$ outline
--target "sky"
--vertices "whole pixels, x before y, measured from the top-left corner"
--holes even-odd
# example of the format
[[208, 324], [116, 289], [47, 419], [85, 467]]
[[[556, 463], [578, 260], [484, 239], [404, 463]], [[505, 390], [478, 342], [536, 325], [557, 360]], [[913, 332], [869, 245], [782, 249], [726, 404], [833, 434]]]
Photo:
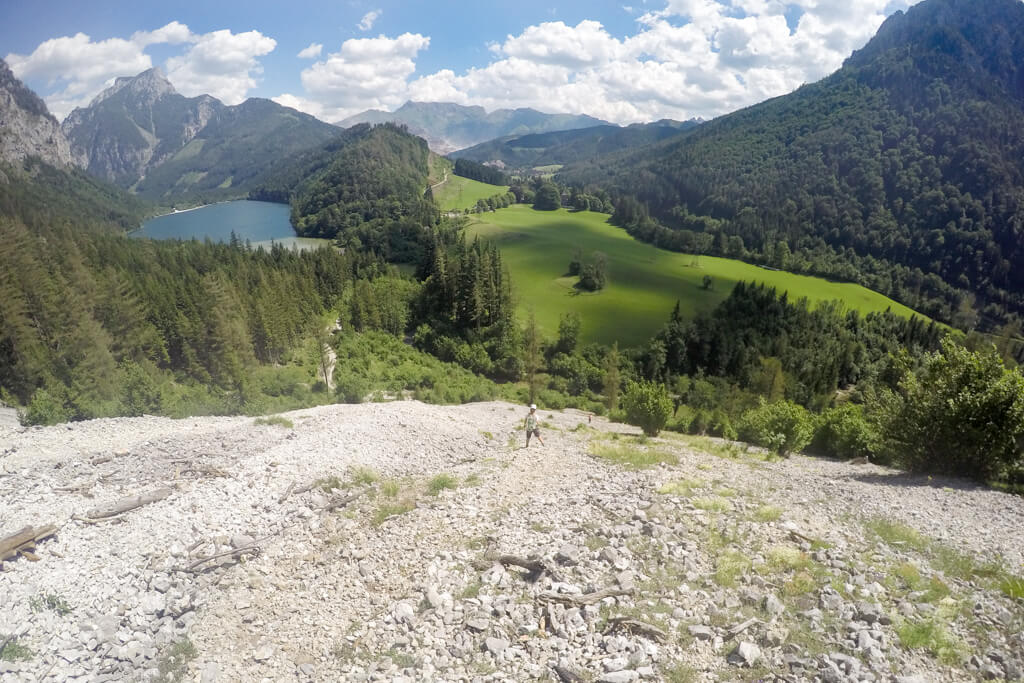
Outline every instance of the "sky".
[[339, 0], [318, 3], [307, 0], [211, 0], [153, 3], [142, 0], [0, 0], [0, 53], [16, 75], [43, 98], [58, 120], [90, 101], [118, 78], [159, 66], [182, 95], [211, 94], [229, 105], [262, 96], [333, 123], [369, 108], [394, 110], [408, 100], [452, 102], [491, 109], [529, 107], [548, 112], [585, 113], [620, 125], [662, 119], [711, 118], [788, 92], [837, 70], [850, 53], [866, 44], [886, 17], [918, 0], [573, 0], [569, 1]]

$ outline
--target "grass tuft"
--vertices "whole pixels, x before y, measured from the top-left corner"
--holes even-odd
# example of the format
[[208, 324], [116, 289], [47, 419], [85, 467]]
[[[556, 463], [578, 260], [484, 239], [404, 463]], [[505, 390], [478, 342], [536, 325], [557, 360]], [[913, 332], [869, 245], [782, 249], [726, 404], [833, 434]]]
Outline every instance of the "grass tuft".
[[883, 519], [877, 518], [866, 523], [867, 528], [878, 536], [881, 540], [890, 545], [902, 546], [920, 551], [924, 551], [928, 547], [927, 539], [914, 529], [903, 524]]
[[803, 570], [810, 568], [812, 563], [810, 559], [806, 554], [795, 548], [788, 546], [774, 546], [767, 551], [767, 562], [770, 567], [778, 571]]
[[919, 621], [902, 623], [896, 626], [896, 632], [901, 644], [908, 649], [925, 649], [943, 663], [949, 665], [957, 665], [963, 657], [960, 644], [954, 636], [950, 635], [945, 626], [937, 621], [929, 619]]
[[592, 443], [590, 452], [597, 457], [630, 469], [644, 469], [663, 464], [678, 465], [678, 457], [673, 454], [654, 449], [643, 449], [625, 445], [616, 445]]
[[188, 671], [188, 663], [197, 656], [197, 650], [190, 640], [186, 638], [175, 642], [157, 663], [157, 676], [154, 680], [158, 683], [178, 683], [186, 678]]
[[728, 550], [718, 556], [716, 561], [715, 580], [720, 586], [728, 588], [737, 586], [737, 579], [751, 569], [751, 561], [741, 552], [734, 550]]
[[667, 482], [657, 489], [657, 493], [664, 495], [677, 495], [688, 496], [692, 495], [694, 489], [702, 488], [705, 485], [703, 481], [695, 479], [683, 479], [681, 480]]
[[691, 502], [695, 508], [711, 512], [727, 512], [733, 509], [732, 503], [727, 499], [717, 496], [693, 498]]
[[370, 485], [376, 483], [380, 477], [378, 473], [371, 468], [364, 466], [356, 466], [350, 469], [350, 476], [354, 484], [359, 485]]
[[32, 659], [35, 653], [27, 646], [20, 643], [16, 639], [12, 639], [4, 645], [0, 652], [0, 661], [16, 662], [19, 661], [28, 661]]
[[1012, 599], [1020, 599], [1024, 598], [1024, 578], [1012, 576], [1007, 578], [1000, 582], [999, 589], [1006, 595]]
[[435, 496], [439, 495], [441, 491], [448, 489], [453, 490], [458, 487], [458, 481], [454, 476], [444, 473], [435, 476], [429, 480], [427, 487], [429, 493]]
[[782, 515], [782, 509], [778, 507], [770, 505], [765, 505], [760, 507], [754, 512], [753, 517], [756, 521], [764, 523], [778, 521]]
[[294, 429], [294, 423], [290, 420], [279, 415], [275, 415], [271, 416], [267, 416], [254, 419], [254, 425], [271, 426], [278, 426], [290, 429]]
[[33, 613], [37, 613], [47, 610], [53, 611], [59, 615], [64, 616], [71, 613], [72, 609], [65, 599], [57, 594], [49, 593], [40, 593], [39, 595], [29, 598], [29, 603], [30, 609]]
[[415, 509], [415, 504], [411, 501], [399, 501], [401, 502], [383, 504], [378, 507], [372, 519], [373, 526], [380, 526], [386, 521], [391, 518], [408, 512]]

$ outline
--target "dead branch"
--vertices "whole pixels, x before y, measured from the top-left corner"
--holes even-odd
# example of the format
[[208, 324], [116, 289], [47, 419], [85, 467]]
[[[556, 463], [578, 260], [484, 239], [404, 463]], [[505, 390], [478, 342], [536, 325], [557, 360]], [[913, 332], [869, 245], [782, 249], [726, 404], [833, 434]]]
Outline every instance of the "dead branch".
[[494, 563], [499, 563], [506, 566], [515, 566], [527, 570], [530, 580], [538, 580], [545, 572], [556, 581], [562, 581], [561, 575], [546, 562], [537, 556], [523, 557], [509, 554], [501, 555], [494, 555], [488, 552], [482, 560], [473, 562], [473, 566], [479, 570], [485, 570]]
[[82, 522], [87, 524], [94, 525], [105, 523], [119, 523], [124, 521], [124, 513], [108, 517], [97, 519], [75, 514], [72, 514], [71, 520]]
[[282, 496], [278, 500], [278, 504], [283, 504], [291, 494], [296, 485], [295, 481], [292, 481]]
[[210, 561], [229, 556], [239, 558], [244, 554], [248, 554], [252, 556], [258, 556], [262, 549], [257, 545], [252, 545], [241, 548], [234, 549], [195, 560], [192, 564], [185, 568], [185, 571], [192, 572], [196, 571], [198, 567]]
[[343, 497], [337, 497], [327, 503], [328, 504], [321, 509], [326, 512], [331, 512], [344, 506], [362, 496], [364, 492], [360, 491]]
[[755, 624], [763, 623], [757, 618], [753, 617], [732, 628], [727, 633], [727, 640], [734, 638]]
[[789, 535], [796, 541], [804, 541], [812, 544], [816, 542], [815, 540], [800, 533], [794, 530], [790, 530]]
[[642, 635], [659, 642], [664, 642], [669, 638], [663, 630], [652, 624], [628, 617], [615, 617], [609, 620], [605, 633], [618, 630], [626, 630], [632, 633]]
[[55, 535], [58, 529], [53, 525], [38, 527], [27, 526], [15, 533], [0, 540], [0, 562], [15, 558], [20, 554], [27, 557], [34, 551], [37, 543]]
[[556, 664], [553, 665], [553, 669], [563, 683], [573, 683], [582, 682], [586, 680], [572, 671], [565, 667]]
[[170, 496], [174, 491], [169, 488], [162, 488], [148, 493], [119, 500], [105, 508], [95, 508], [86, 512], [85, 517], [95, 520], [110, 517], [116, 516], [151, 503], [157, 502]]
[[562, 594], [550, 592], [542, 593], [536, 597], [540, 602], [552, 602], [579, 607], [596, 603], [606, 598], [632, 595], [633, 590], [626, 590], [611, 588], [607, 588], [602, 590], [582, 595], [576, 595]]

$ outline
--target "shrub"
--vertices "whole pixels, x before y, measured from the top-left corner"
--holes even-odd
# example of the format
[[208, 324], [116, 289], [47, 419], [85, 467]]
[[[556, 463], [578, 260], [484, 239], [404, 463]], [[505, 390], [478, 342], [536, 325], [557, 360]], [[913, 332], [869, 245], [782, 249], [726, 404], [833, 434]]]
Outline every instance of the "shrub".
[[745, 413], [740, 422], [738, 432], [740, 439], [765, 447], [783, 456], [802, 450], [809, 444], [814, 431], [814, 420], [805, 408], [789, 401], [770, 403], [762, 402], [760, 406]]
[[338, 398], [347, 403], [360, 403], [370, 390], [370, 383], [366, 378], [355, 374], [340, 374], [336, 372], [336, 394]]
[[36, 391], [25, 410], [20, 416], [20, 421], [26, 425], [54, 425], [68, 420], [69, 416], [62, 401], [45, 389], [40, 388]]
[[621, 400], [621, 404], [626, 416], [627, 423], [640, 427], [647, 436], [656, 436], [666, 424], [673, 411], [673, 404], [664, 385], [652, 382], [631, 382]]
[[821, 454], [844, 459], [872, 456], [878, 451], [880, 437], [874, 426], [865, 419], [862, 408], [857, 405], [847, 403], [827, 410], [823, 413], [813, 440], [813, 448]]
[[898, 393], [887, 392], [876, 404], [884, 440], [883, 449], [897, 463], [911, 470], [937, 472], [971, 477], [981, 481], [1005, 478], [1022, 464], [1020, 444], [1024, 438], [1024, 378], [1019, 371], [1007, 369], [993, 347], [986, 351], [974, 352], [959, 346], [947, 336], [940, 351], [926, 356], [922, 367], [915, 373], [908, 373], [900, 380]]

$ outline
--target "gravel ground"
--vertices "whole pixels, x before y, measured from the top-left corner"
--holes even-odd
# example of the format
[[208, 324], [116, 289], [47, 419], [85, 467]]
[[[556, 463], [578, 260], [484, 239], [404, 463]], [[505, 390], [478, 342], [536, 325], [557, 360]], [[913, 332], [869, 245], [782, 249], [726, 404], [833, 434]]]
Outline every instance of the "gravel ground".
[[[108, 419], [28, 430], [0, 421], [0, 537], [31, 526], [57, 525], [57, 536], [40, 543], [34, 556], [4, 561], [0, 573], [0, 642], [12, 637], [0, 656], [0, 681], [99, 680], [344, 680], [505, 681], [569, 679], [569, 671], [596, 681], [705, 680], [937, 681], [1020, 678], [1024, 648], [1024, 603], [999, 590], [1005, 575], [1024, 575], [1024, 499], [953, 480], [913, 477], [877, 467], [798, 457], [772, 463], [738, 445], [672, 435], [640, 442], [635, 429], [573, 411], [542, 413], [545, 444], [522, 448], [522, 408], [500, 402], [444, 407], [407, 402], [313, 408], [284, 415], [295, 427], [255, 424], [253, 418]], [[679, 462], [632, 470], [590, 456], [593, 445], [672, 455]], [[80, 518], [121, 498], [167, 488], [170, 496], [107, 521]], [[922, 537], [876, 537], [880, 519]], [[506, 555], [536, 560], [536, 572], [523, 572]], [[998, 577], [971, 571], [994, 562], [1003, 568]], [[928, 637], [909, 643], [908, 626]]]

